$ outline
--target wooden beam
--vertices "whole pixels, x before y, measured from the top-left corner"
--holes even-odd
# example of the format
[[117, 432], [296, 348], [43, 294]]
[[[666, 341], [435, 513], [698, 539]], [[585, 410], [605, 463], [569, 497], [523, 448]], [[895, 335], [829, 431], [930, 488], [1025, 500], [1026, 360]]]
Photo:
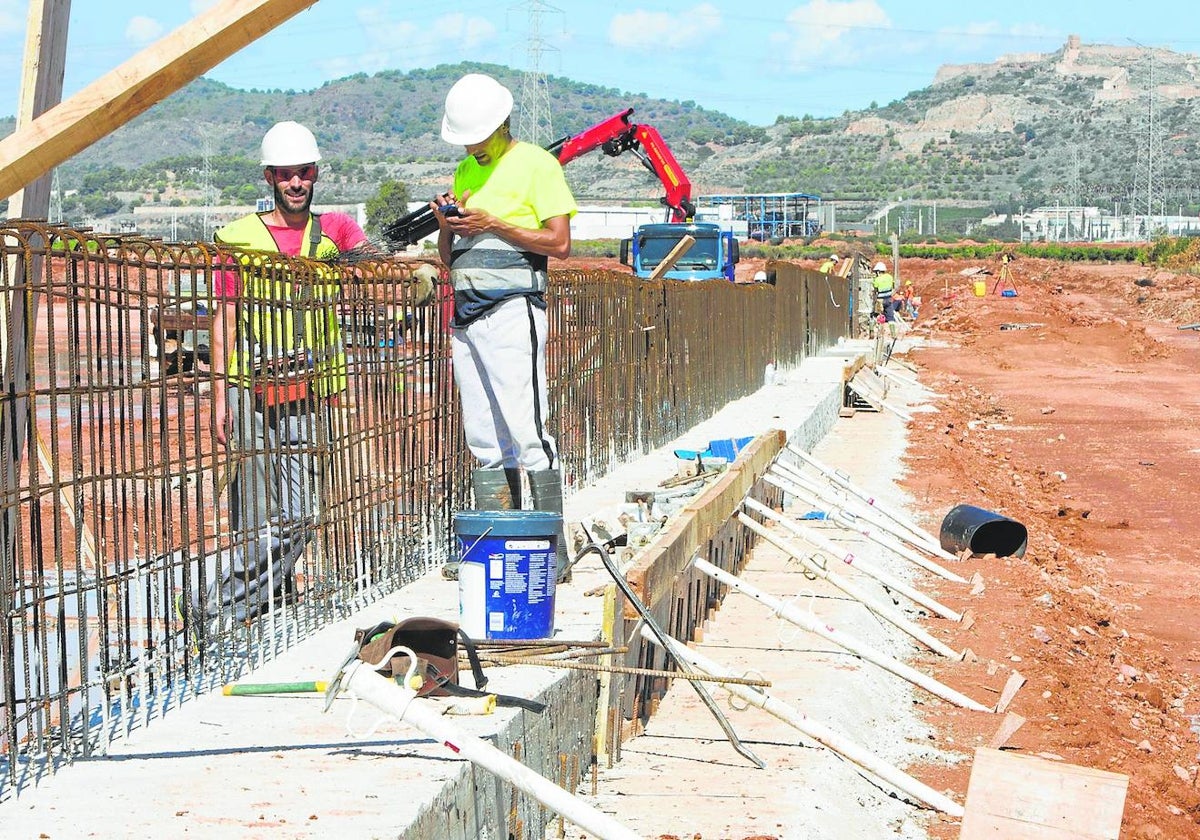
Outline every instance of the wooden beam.
[[[23, 71], [16, 120], [17, 130], [32, 123], [34, 119], [56, 105], [61, 101], [71, 0], [32, 0], [27, 23]], [[43, 218], [48, 214], [51, 184], [49, 175], [35, 179], [10, 197], [7, 218]]]
[[285, 21], [315, 4], [316, 0], [223, 0], [217, 6], [188, 22], [60, 104], [0, 141], [0, 197], [7, 197], [151, 107]]

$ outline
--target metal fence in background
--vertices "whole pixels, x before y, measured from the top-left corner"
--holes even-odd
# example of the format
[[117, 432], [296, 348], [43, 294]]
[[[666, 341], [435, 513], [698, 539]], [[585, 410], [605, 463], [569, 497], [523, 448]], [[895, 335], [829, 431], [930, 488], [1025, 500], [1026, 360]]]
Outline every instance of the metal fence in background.
[[[0, 799], [60, 761], [101, 752], [113, 736], [154, 716], [180, 697], [237, 676], [313, 630], [419, 577], [453, 552], [452, 513], [467, 506], [471, 458], [465, 446], [450, 366], [446, 296], [422, 304], [414, 297], [410, 263], [388, 260], [335, 266], [272, 256], [270, 269], [297, 288], [337, 287], [335, 299], [304, 298], [315, 320], [320, 306], [333, 306], [345, 353], [345, 390], [314, 413], [319, 432], [306, 452], [323, 463], [311, 489], [320, 500], [290, 597], [255, 620], [228, 622], [203, 646], [186, 639], [174, 607], [179, 596], [203, 591], [228, 570], [231, 554], [258, 537], [230, 528], [229, 478], [257, 453], [231, 450], [216, 440], [214, 393], [227, 385], [223, 373], [211, 369], [215, 272], [246, 254], [200, 244], [166, 244], [21, 221], [0, 229], [0, 374], [0, 679]], [[780, 270], [776, 285], [650, 283], [604, 270], [553, 273], [549, 299], [551, 422], [559, 440], [568, 492], [671, 440], [724, 405], [761, 387], [766, 364], [794, 365], [813, 349], [809, 335], [843, 335], [844, 323], [831, 324], [820, 274]]]

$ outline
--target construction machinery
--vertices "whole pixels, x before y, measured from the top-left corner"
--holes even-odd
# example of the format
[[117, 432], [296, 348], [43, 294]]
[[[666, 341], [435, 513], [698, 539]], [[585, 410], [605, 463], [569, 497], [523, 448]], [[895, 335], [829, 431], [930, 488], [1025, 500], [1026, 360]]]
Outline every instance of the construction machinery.
[[[634, 109], [627, 108], [575, 135], [561, 138], [545, 147], [564, 165], [598, 148], [606, 156], [616, 157], [626, 152], [631, 153], [660, 180], [666, 191], [660, 202], [669, 210], [664, 223], [641, 225], [631, 238], [621, 241], [621, 262], [632, 267], [636, 276], [648, 278], [652, 275], [681, 280], [734, 279], [734, 267], [739, 259], [738, 244], [732, 233], [715, 224], [693, 222], [696, 210], [691, 198], [691, 182], [656, 128], [631, 121]], [[383, 234], [397, 248], [413, 244], [437, 230], [437, 221], [432, 208], [424, 206], [385, 226]], [[688, 251], [681, 254], [671, 270], [655, 272], [663, 258], [670, 254], [685, 235], [696, 240]]]

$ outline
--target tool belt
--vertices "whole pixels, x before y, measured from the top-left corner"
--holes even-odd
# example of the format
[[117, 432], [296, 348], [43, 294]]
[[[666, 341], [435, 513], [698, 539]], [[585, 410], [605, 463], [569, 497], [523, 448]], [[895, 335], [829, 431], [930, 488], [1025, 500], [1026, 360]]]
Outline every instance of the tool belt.
[[253, 370], [252, 379], [256, 406], [267, 408], [288, 404], [311, 401], [314, 372], [312, 367], [291, 356], [260, 360]]
[[[394, 647], [402, 645], [411, 649], [417, 656], [417, 674], [423, 678], [423, 684], [417, 692], [417, 696], [449, 696], [480, 697], [495, 695], [499, 706], [518, 707], [539, 713], [545, 709], [545, 704], [523, 698], [483, 691], [488, 681], [482, 670], [474, 643], [455, 623], [432, 617], [413, 617], [397, 623], [383, 622], [370, 628], [355, 630], [355, 641], [359, 646], [358, 658], [372, 665], [376, 664]], [[410, 659], [407, 654], [397, 653], [376, 670], [382, 675], [402, 682], [409, 668]], [[468, 657], [476, 687], [472, 689], [458, 684], [459, 642]]]

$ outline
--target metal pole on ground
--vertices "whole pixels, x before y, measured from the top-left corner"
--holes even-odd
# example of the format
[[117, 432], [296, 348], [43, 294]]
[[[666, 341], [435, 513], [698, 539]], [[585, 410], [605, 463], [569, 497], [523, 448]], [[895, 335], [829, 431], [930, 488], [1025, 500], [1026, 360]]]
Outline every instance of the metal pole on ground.
[[862, 604], [873, 613], [933, 651], [951, 659], [961, 660], [962, 653], [953, 649], [908, 619], [890, 605], [883, 602], [816, 562], [785, 539], [781, 538], [744, 513], [739, 512], [736, 517], [744, 526], [796, 559], [815, 576], [823, 579]]
[[853, 493], [826, 476], [824, 482], [806, 474], [798, 466], [777, 460], [771, 467], [804, 486], [809, 487], [824, 498], [830, 498], [835, 494], [843, 494], [843, 503], [853, 506], [853, 512], [892, 534], [897, 538], [922, 551], [940, 558], [955, 561], [959, 559], [942, 549], [939, 542], [931, 540], [930, 536], [919, 528], [914, 529], [897, 520], [878, 505], [875, 499]]
[[826, 478], [862, 500], [928, 544], [932, 553], [948, 560], [958, 559], [942, 549], [938, 539], [923, 529], [910, 518], [882, 503], [871, 494], [859, 487], [847, 477], [822, 463], [808, 452], [790, 443], [786, 449], [817, 470]]
[[[841, 756], [905, 793], [939, 811], [955, 817], [963, 816], [964, 811], [962, 806], [875, 755], [843, 734], [825, 724], [814, 720], [787, 704], [772, 697], [766, 692], [742, 686], [729, 685], [728, 690], [746, 702], [764, 710]], [[694, 668], [714, 675], [729, 674], [728, 670], [669, 636], [667, 644], [677, 657], [686, 661]], [[642, 627], [642, 635], [651, 642], [664, 644]]]
[[766, 482], [810, 504], [820, 507], [825, 514], [837, 524], [858, 534], [922, 568], [950, 581], [964, 584], [968, 582], [965, 578], [924, 557], [915, 550], [904, 545], [898, 540], [864, 527], [864, 523], [874, 524], [852, 512], [833, 504], [827, 499], [822, 498], [817, 492], [788, 480], [780, 473], [768, 473], [763, 476]]
[[832, 643], [945, 700], [963, 708], [991, 713], [993, 709], [986, 707], [924, 673], [889, 655], [874, 648], [851, 634], [840, 631], [828, 623], [762, 590], [700, 558], [692, 560], [697, 570], [765, 605], [785, 620]]
[[778, 513], [755, 499], [747, 497], [743, 502], [748, 508], [779, 524], [801, 539], [833, 558], [872, 577], [886, 587], [900, 593], [912, 601], [936, 614], [956, 622], [961, 621], [962, 615], [884, 570], [841, 548], [815, 530]]

